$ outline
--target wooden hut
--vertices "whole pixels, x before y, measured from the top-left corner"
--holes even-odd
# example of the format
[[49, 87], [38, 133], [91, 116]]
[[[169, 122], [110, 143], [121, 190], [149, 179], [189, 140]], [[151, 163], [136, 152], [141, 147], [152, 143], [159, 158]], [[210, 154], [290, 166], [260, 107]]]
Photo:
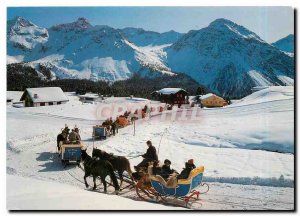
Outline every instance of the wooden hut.
[[185, 90], [181, 88], [163, 88], [162, 90], [156, 91], [151, 94], [153, 99], [159, 100], [160, 101], [164, 103], [173, 104], [188, 104], [188, 92]]
[[209, 94], [203, 95], [199, 97], [200, 101], [202, 107], [222, 107], [227, 105], [227, 102], [222, 98], [214, 94], [210, 93]]

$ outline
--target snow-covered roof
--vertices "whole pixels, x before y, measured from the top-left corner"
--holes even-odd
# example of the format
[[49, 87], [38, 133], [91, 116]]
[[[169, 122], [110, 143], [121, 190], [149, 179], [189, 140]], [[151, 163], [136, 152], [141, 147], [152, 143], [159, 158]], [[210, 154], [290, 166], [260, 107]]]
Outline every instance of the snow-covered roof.
[[214, 96], [215, 95], [211, 93], [207, 93], [209, 94], [201, 95], [200, 98], [201, 100], [205, 100], [206, 99]]
[[80, 98], [93, 98], [94, 99], [99, 98], [99, 95], [97, 94], [87, 93], [83, 95], [79, 95]]
[[40, 88], [27, 88], [23, 94], [20, 100], [24, 100], [24, 98], [23, 98], [27, 92], [33, 102], [52, 102], [67, 101], [69, 100], [60, 87], [42, 87]]
[[224, 100], [223, 98], [216, 95], [212, 93], [207, 93], [209, 94], [201, 95], [200, 95], [199, 99], [202, 100], [208, 99], [209, 98], [214, 97]]
[[186, 92], [184, 89], [180, 88], [164, 88], [158, 91], [157, 92], [161, 94], [175, 94], [180, 91], [185, 91]]

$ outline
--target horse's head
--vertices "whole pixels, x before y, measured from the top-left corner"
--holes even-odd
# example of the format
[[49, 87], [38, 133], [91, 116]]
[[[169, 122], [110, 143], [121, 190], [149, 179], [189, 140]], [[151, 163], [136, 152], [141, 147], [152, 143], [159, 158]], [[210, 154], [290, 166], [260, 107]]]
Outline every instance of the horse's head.
[[92, 157], [97, 157], [102, 158], [103, 154], [102, 152], [104, 152], [102, 150], [95, 148], [93, 148], [92, 155]]
[[81, 156], [84, 161], [88, 156], [87, 151], [86, 153], [87, 149], [86, 147], [85, 149], [81, 149]]

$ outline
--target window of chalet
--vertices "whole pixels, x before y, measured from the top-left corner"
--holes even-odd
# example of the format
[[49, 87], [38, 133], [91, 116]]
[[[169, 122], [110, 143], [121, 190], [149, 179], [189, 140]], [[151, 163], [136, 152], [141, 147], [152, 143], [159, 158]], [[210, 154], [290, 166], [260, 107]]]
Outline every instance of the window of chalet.
[[57, 102], [58, 105], [62, 104], [60, 103], [62, 102]]
[[41, 102], [40, 105], [41, 106], [45, 106], [45, 102]]
[[53, 106], [53, 102], [49, 102], [50, 107], [52, 104]]

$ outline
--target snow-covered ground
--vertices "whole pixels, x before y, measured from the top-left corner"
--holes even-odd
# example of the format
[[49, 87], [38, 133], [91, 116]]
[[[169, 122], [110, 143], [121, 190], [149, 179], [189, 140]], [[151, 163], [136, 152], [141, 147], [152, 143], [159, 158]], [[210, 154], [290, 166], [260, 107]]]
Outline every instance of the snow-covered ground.
[[[194, 110], [186, 109], [167, 111], [167, 115], [156, 114], [149, 119], [137, 121], [135, 137], [133, 134], [133, 127], [129, 126], [120, 130], [117, 136], [94, 143], [97, 147], [118, 155], [133, 156], [146, 151], [145, 142], [150, 139], [158, 150], [160, 160], [167, 158], [172, 161], [172, 167], [180, 171], [186, 160], [193, 158], [196, 165], [205, 165], [204, 180], [209, 181], [210, 187], [209, 193], [201, 196], [201, 201], [190, 206], [193, 209], [293, 209], [294, 205], [293, 195], [294, 167], [294, 96], [293, 87], [271, 87], [255, 93], [224, 108], [205, 109], [195, 108], [197, 119], [192, 119]], [[52, 188], [46, 191], [52, 201], [52, 196], [56, 196], [61, 200], [73, 193], [79, 193], [84, 197], [93, 196], [96, 202], [106, 199], [112, 199], [122, 202], [114, 195], [104, 195], [100, 186], [100, 193], [87, 194], [83, 184], [72, 177], [72, 175], [82, 181], [83, 174], [81, 170], [73, 165], [64, 170], [56, 153], [56, 136], [66, 122], [71, 127], [76, 124], [80, 127], [82, 140], [88, 147], [88, 152], [91, 153], [93, 142], [91, 137], [93, 125], [102, 121], [96, 113], [99, 107], [110, 105], [116, 106], [125, 104], [129, 107], [137, 104], [142, 108], [145, 104], [158, 105], [158, 103], [142, 99], [116, 98], [107, 98], [104, 103], [92, 104], [83, 104], [71, 93], [66, 93], [71, 101], [64, 105], [33, 108], [15, 108], [7, 105], [7, 138], [8, 208], [36, 208], [29, 202], [23, 202], [24, 194], [15, 185], [27, 184], [28, 178], [42, 181], [35, 183], [41, 187]], [[131, 200], [139, 200], [133, 191], [123, 191], [120, 196], [131, 199], [128, 203], [128, 208], [139, 206], [141, 202], [136, 202]], [[62, 194], [60, 187], [56, 185], [61, 183], [71, 185], [66, 188], [71, 194]], [[81, 204], [76, 207], [82, 209], [90, 209], [90, 204], [83, 198]], [[7, 95], [18, 100], [21, 92], [8, 92]], [[132, 166], [140, 162], [141, 157], [130, 160]], [[45, 199], [46, 193], [40, 195], [40, 200]], [[166, 207], [157, 203], [157, 209]], [[187, 119], [180, 120], [184, 112]], [[60, 208], [56, 202], [53, 208]], [[125, 206], [115, 206], [119, 209]], [[175, 206], [166, 206], [171, 209]]]
[[[7, 198], [8, 198], [7, 208], [13, 210], [54, 210], [58, 209], [65, 210], [78, 210], [82, 209], [97, 210], [101, 209], [104, 210], [110, 210], [115, 208], [125, 210], [150, 210], [154, 208], [158, 210], [168, 210], [172, 207], [160, 205], [159, 206], [149, 202], [136, 201], [112, 194], [107, 195], [102, 193], [93, 192], [85, 190], [65, 184], [44, 181], [16, 176], [8, 175], [7, 178], [7, 182], [12, 182], [11, 185], [15, 190], [8, 190]], [[182, 208], [175, 208], [179, 210]]]

